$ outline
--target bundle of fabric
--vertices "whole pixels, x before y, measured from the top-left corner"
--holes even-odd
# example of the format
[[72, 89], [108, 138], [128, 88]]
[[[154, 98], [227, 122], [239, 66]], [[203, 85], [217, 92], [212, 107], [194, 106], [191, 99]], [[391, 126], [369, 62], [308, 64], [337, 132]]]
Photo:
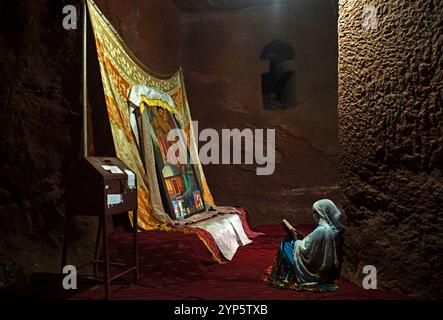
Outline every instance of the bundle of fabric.
[[[138, 197], [138, 226], [142, 230], [176, 231], [195, 234], [209, 250], [214, 261], [221, 262], [221, 258], [211, 246], [212, 241], [217, 244], [225, 258], [231, 259], [238, 246], [250, 243], [244, 224], [240, 210], [216, 206], [206, 180], [201, 163], [198, 158], [198, 151], [181, 69], [169, 76], [156, 75], [135, 58], [114, 29], [92, 0], [87, 0], [88, 9], [94, 35], [104, 93], [116, 154], [137, 175]], [[149, 133], [148, 117], [144, 115], [143, 103], [162, 107], [172, 112], [186, 134], [186, 143], [191, 157], [203, 200], [207, 209], [212, 208], [216, 212], [208, 211], [200, 215], [200, 220], [193, 219], [189, 222], [193, 227], [185, 227], [181, 224], [177, 225], [166, 212], [163, 204], [156, 173], [156, 165], [152, 142]], [[142, 115], [138, 118], [141, 122], [137, 123], [134, 111]], [[218, 217], [212, 222], [205, 221], [214, 215]], [[200, 231], [203, 227], [210, 236]], [[232, 214], [222, 218], [221, 214]]]

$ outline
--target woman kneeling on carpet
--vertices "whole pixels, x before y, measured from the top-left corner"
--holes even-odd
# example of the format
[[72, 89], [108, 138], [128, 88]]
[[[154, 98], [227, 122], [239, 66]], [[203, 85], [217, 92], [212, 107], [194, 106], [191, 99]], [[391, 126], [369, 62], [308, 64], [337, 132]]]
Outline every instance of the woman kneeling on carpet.
[[332, 201], [327, 199], [322, 199], [313, 204], [314, 219], [319, 226], [312, 232], [306, 236], [296, 229], [291, 227], [289, 231], [289, 235], [282, 241], [272, 266], [267, 269], [263, 278], [264, 282], [280, 288], [287, 288], [297, 290], [304, 290], [321, 292], [324, 291], [336, 291], [339, 285], [334, 281], [339, 278], [340, 271], [343, 227], [340, 222], [341, 213]]

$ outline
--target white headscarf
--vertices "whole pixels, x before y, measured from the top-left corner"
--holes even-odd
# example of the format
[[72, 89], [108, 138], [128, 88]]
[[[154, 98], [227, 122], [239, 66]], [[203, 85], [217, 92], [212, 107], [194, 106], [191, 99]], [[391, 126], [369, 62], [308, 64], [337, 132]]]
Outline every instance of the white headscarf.
[[332, 201], [328, 199], [323, 199], [318, 201], [313, 204], [314, 218], [319, 225], [327, 228], [333, 226], [339, 229], [343, 229], [343, 226], [341, 224], [341, 215], [342, 215], [340, 211]]
[[318, 225], [316, 229], [302, 240], [297, 242], [294, 252], [294, 257], [297, 277], [301, 283], [315, 283], [323, 281], [319, 276], [318, 270], [313, 270], [312, 265], [318, 266], [318, 268], [338, 268], [340, 264], [336, 241], [338, 235], [343, 228], [340, 222], [341, 213], [332, 201], [328, 199], [323, 199], [313, 203], [314, 218]]

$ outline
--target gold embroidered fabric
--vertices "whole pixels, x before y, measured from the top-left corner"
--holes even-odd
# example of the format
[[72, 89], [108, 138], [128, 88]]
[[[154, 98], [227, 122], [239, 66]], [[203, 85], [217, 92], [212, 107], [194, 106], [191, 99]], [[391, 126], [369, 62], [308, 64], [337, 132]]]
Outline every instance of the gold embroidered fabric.
[[[178, 121], [187, 134], [187, 142], [192, 157], [198, 160], [198, 152], [191, 120], [191, 116], [185, 90], [182, 71], [178, 70], [175, 74], [165, 77], [153, 75], [144, 65], [137, 60], [127, 48], [120, 37], [92, 0], [87, 1], [96, 46], [107, 109], [117, 156], [131, 168], [137, 176], [138, 188], [138, 223], [140, 228], [144, 230], [161, 229], [165, 230], [169, 229], [170, 217], [164, 212], [158, 192], [155, 168], [152, 164], [152, 158], [145, 154], [143, 160], [140, 153], [130, 125], [130, 117], [128, 103], [128, 96], [130, 88], [135, 85], [145, 85], [162, 91], [170, 95], [176, 107], [175, 113]], [[201, 184], [202, 194], [207, 206], [215, 207], [215, 205], [200, 162], [196, 161], [195, 168], [196, 174]], [[153, 149], [147, 138], [144, 148]]]

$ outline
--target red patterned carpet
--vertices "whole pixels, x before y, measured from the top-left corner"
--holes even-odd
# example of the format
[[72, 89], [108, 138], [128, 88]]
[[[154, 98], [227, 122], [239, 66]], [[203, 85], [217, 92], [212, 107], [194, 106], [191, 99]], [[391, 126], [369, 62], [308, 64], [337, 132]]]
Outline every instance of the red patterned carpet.
[[[264, 285], [260, 280], [263, 270], [273, 262], [273, 257], [284, 234], [283, 228], [279, 226], [263, 226], [256, 229], [266, 235], [255, 238], [252, 244], [240, 248], [232, 261], [219, 265], [213, 263], [210, 255], [195, 234], [186, 234], [179, 232], [165, 232], [157, 231], [143, 232], [139, 234], [139, 240], [140, 256], [144, 258], [141, 263], [141, 283], [137, 285], [112, 285], [112, 298], [125, 300], [186, 299], [249, 299], [270, 300], [274, 299], [291, 300], [301, 299], [310, 300], [333, 299], [409, 299], [405, 296], [381, 290], [365, 290], [350, 282], [345, 279], [340, 279], [341, 286], [338, 292], [316, 293], [291, 291], [278, 289]], [[121, 229], [117, 229], [111, 236], [111, 256], [114, 260], [125, 261], [131, 261], [130, 242], [132, 236]], [[76, 295], [71, 299], [103, 299], [103, 286], [95, 286]], [[305, 232], [311, 230], [309, 226], [299, 227]]]

